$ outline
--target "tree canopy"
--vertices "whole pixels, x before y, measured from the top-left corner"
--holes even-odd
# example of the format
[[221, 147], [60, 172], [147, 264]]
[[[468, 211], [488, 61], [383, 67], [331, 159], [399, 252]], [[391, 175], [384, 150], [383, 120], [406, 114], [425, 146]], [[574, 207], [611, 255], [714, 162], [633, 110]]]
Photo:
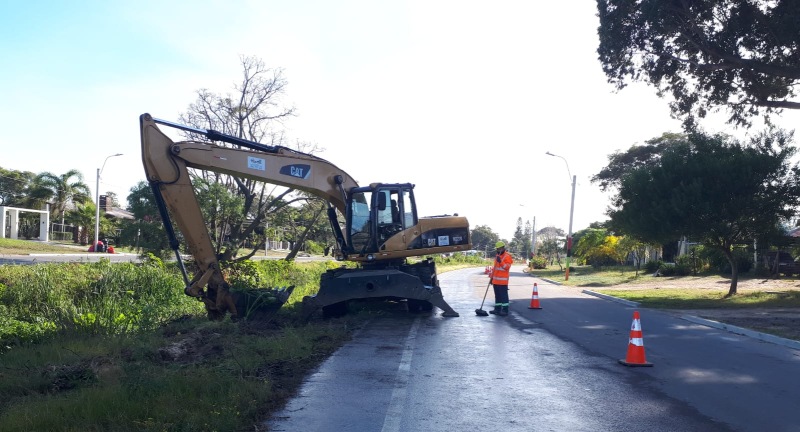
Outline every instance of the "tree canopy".
[[487, 250], [493, 251], [496, 242], [501, 240], [499, 234], [495, 233], [488, 225], [479, 225], [471, 230], [471, 241], [473, 249], [486, 251]]
[[[268, 68], [263, 61], [255, 57], [241, 56], [242, 76], [233, 93], [220, 94], [204, 89], [197, 90], [197, 99], [180, 118], [183, 123], [203, 129], [211, 129], [241, 138], [270, 145], [286, 145], [281, 121], [295, 115], [295, 108], [282, 103], [288, 83], [281, 68]], [[250, 258], [256, 251], [264, 246], [265, 237], [256, 233], [263, 230], [269, 215], [296, 201], [307, 201], [307, 196], [299, 194], [291, 199], [287, 198], [294, 190], [285, 188], [273, 196], [277, 187], [245, 178], [207, 171], [192, 171], [192, 175], [199, 191], [207, 190], [211, 201], [202, 201], [212, 237], [222, 261], [235, 260], [239, 249], [249, 240], [257, 239], [257, 244], [249, 255], [237, 259], [242, 260]], [[205, 137], [189, 133], [188, 138], [204, 141]], [[310, 146], [298, 142], [297, 147]], [[228, 190], [228, 195], [222, 194], [222, 189]]]
[[608, 81], [621, 90], [630, 81], [642, 81], [655, 86], [660, 97], [666, 94], [672, 95], [671, 109], [674, 116], [683, 119], [685, 125], [691, 127], [709, 112], [725, 106], [730, 114], [729, 122], [748, 126], [752, 117], [763, 113], [769, 121], [769, 114], [800, 107], [795, 88], [800, 75], [800, 2], [789, 0], [597, 0], [600, 23], [598, 31], [600, 43], [597, 51]]
[[54, 215], [60, 215], [63, 222], [66, 207], [70, 203], [81, 203], [91, 202], [91, 193], [89, 187], [83, 181], [83, 176], [81, 172], [75, 169], [72, 169], [63, 174], [59, 175], [48, 172], [43, 172], [37, 175], [35, 181], [36, 185], [32, 194], [51, 200], [53, 204], [51, 211]]
[[799, 168], [789, 160], [797, 151], [792, 145], [792, 134], [773, 129], [758, 134], [745, 144], [723, 135], [709, 135], [699, 131], [679, 137], [668, 136], [648, 142], [649, 149], [631, 148], [626, 156], [612, 155], [609, 160], [620, 165], [603, 169], [610, 174], [604, 181], [618, 188], [608, 213], [612, 228], [646, 242], [667, 243], [685, 235], [723, 253], [729, 261], [733, 270], [729, 295], [735, 294], [738, 274], [732, 251], [736, 244], [746, 243], [777, 230], [781, 222], [793, 216], [800, 203]]

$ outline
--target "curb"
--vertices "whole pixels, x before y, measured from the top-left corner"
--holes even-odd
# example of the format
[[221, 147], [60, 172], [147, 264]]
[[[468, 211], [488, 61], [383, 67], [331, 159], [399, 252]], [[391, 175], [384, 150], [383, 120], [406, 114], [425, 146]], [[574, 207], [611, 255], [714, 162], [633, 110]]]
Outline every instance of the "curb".
[[688, 315], [683, 315], [680, 318], [694, 323], [711, 327], [737, 334], [788, 347], [795, 349], [800, 350], [800, 341], [783, 338], [770, 334], [756, 331], [735, 326], [715, 321]]
[[582, 293], [588, 294], [597, 297], [612, 301], [626, 305], [632, 307], [639, 307], [640, 303], [622, 299], [604, 294], [603, 294], [589, 290], [582, 290]]
[[[800, 341], [783, 338], [768, 333], [764, 333], [727, 324], [690, 315], [683, 315], [678, 317], [687, 321], [706, 326], [757, 339], [762, 341], [776, 344], [795, 349], [800, 350]], [[590, 295], [634, 307], [639, 307], [641, 303], [626, 300], [588, 290], [584, 290], [581, 292]]]

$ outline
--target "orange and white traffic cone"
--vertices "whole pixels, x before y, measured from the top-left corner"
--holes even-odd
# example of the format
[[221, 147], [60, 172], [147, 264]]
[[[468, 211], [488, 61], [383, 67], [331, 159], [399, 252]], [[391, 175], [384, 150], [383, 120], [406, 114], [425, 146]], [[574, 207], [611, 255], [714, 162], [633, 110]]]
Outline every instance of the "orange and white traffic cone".
[[538, 293], [538, 288], [537, 283], [534, 283], [533, 287], [532, 296], [530, 304], [529, 309], [542, 309], [540, 305]]
[[619, 363], [627, 366], [638, 367], [650, 367], [654, 365], [646, 361], [644, 345], [643, 344], [643, 334], [641, 326], [640, 316], [638, 311], [634, 311], [626, 358], [623, 360], [619, 360]]

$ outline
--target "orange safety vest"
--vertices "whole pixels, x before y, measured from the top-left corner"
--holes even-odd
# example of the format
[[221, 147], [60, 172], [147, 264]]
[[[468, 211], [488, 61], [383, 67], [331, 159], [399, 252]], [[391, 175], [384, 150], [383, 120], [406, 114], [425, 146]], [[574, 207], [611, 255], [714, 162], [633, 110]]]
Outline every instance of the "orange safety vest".
[[505, 250], [500, 256], [500, 262], [498, 262], [496, 258], [494, 262], [494, 267], [492, 271], [492, 283], [498, 285], [509, 285], [510, 270], [513, 260], [510, 254]]

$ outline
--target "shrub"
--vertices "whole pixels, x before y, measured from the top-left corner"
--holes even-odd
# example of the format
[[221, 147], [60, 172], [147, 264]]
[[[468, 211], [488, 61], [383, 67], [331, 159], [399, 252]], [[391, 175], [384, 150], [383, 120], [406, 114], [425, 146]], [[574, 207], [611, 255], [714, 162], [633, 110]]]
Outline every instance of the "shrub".
[[669, 263], [661, 262], [659, 267], [658, 270], [659, 275], [664, 276], [675, 276], [677, 272], [676, 271], [675, 264], [673, 263]]
[[663, 261], [659, 260], [650, 260], [645, 263], [645, 271], [648, 273], [655, 273], [656, 271], [660, 269], [663, 264]]
[[693, 264], [692, 262], [697, 260], [692, 260], [691, 256], [687, 255], [684, 255], [677, 258], [674, 268], [675, 270], [675, 275], [680, 276], [686, 276], [692, 274], [693, 270]]
[[[697, 256], [703, 260], [707, 261], [710, 268], [722, 275], [731, 275], [731, 264], [721, 251], [717, 249], [699, 247], [697, 250]], [[752, 258], [752, 254], [748, 252], [746, 248], [736, 248], [733, 250], [734, 260], [736, 262], [739, 273], [745, 273], [750, 271], [753, 265]]]
[[546, 257], [539, 255], [535, 255], [529, 262], [529, 267], [533, 269], [546, 269], [548, 264], [547, 261]]
[[321, 255], [325, 252], [325, 247], [320, 243], [318, 243], [312, 240], [306, 240], [304, 243], [304, 248], [307, 253], [315, 255]]

